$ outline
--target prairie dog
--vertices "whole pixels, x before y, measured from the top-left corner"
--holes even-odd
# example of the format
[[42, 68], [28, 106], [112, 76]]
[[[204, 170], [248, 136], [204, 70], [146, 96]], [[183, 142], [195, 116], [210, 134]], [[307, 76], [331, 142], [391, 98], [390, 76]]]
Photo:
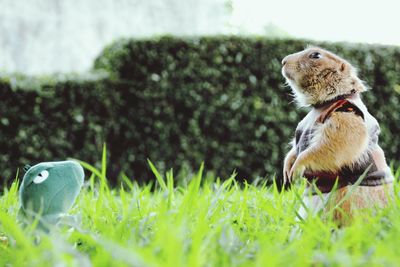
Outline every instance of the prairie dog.
[[[317, 47], [312, 47], [297, 53], [286, 56], [282, 61], [282, 74], [292, 89], [300, 106], [310, 106], [311, 110], [302, 121], [298, 124], [290, 152], [285, 156], [283, 173], [285, 184], [300, 175], [310, 181], [305, 193], [304, 200], [309, 209], [315, 212], [322, 209], [326, 211], [340, 202], [340, 211], [334, 211], [334, 218], [340, 224], [345, 224], [353, 216], [355, 211], [373, 206], [382, 207], [388, 204], [390, 197], [393, 193], [393, 177], [385, 159], [384, 153], [378, 144], [378, 138], [380, 131], [379, 125], [375, 118], [370, 114], [359, 95], [367, 89], [358, 77], [355, 69], [349, 62], [330, 52]], [[365, 171], [366, 175], [360, 184], [354, 189], [349, 197], [341, 201], [351, 187]], [[322, 198], [316, 194], [312, 182], [323, 194]], [[302, 208], [299, 213], [304, 218], [306, 209]], [[337, 190], [331, 193], [332, 188], [337, 180]]]

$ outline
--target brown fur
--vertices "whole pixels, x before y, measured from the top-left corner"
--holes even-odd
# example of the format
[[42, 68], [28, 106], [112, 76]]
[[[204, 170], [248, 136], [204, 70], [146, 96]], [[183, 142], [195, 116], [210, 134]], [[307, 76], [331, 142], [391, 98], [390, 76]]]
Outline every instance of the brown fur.
[[296, 169], [303, 170], [306, 168], [313, 171], [329, 171], [334, 173], [340, 170], [343, 166], [350, 165], [360, 160], [367, 149], [368, 141], [368, 135], [366, 127], [362, 120], [362, 118], [352, 113], [333, 113], [328, 121], [321, 125], [313, 139], [313, 142], [308, 149], [299, 154], [292, 167], [291, 177]]
[[[393, 195], [393, 184], [391, 183], [389, 184], [372, 187], [359, 186], [355, 188], [352, 192], [349, 192], [349, 187], [345, 187], [337, 190], [331, 198], [330, 203], [327, 203], [326, 212], [332, 211], [333, 219], [341, 225], [346, 225], [350, 223], [356, 214], [370, 208], [383, 208], [389, 204], [389, 200]], [[340, 202], [341, 202], [338, 208], [332, 209]], [[350, 194], [347, 196], [345, 195]]]
[[[297, 156], [294, 145], [285, 158], [283, 174], [285, 183], [293, 178], [302, 174], [304, 170], [336, 172], [345, 166], [350, 166], [363, 160], [368, 151], [369, 136], [366, 125], [361, 117], [353, 113], [339, 112], [333, 112], [325, 123], [318, 124], [309, 147]], [[367, 89], [357, 76], [355, 69], [347, 61], [332, 53], [317, 47], [312, 47], [302, 51], [285, 57], [282, 61], [283, 66], [282, 73], [293, 90], [300, 105], [317, 105], [333, 99], [339, 96], [353, 94], [357, 95]], [[382, 207], [388, 203], [387, 190], [393, 191], [391, 184], [386, 186], [377, 186], [373, 187], [359, 186], [353, 191], [351, 196], [340, 205], [340, 209], [334, 211], [334, 219], [344, 225], [353, 215], [354, 211], [374, 206]], [[349, 187], [345, 187], [334, 192], [327, 209], [331, 208], [340, 202], [346, 194]], [[316, 52], [320, 53], [321, 57], [316, 59], [311, 56]], [[372, 154], [380, 152], [383, 156], [383, 151], [378, 147]], [[386, 162], [381, 162], [382, 166], [386, 166]]]
[[[355, 69], [345, 60], [327, 51], [317, 47], [312, 47], [301, 52], [290, 55], [286, 57], [282, 60], [283, 65], [282, 72], [287, 79], [288, 83], [292, 86], [302, 105], [313, 105], [331, 100], [340, 95], [350, 94], [352, 90], [357, 92], [361, 92], [366, 90], [361, 81], [356, 75]], [[326, 123], [321, 125], [314, 137], [313, 144], [294, 159], [293, 150], [287, 155], [284, 168], [284, 178], [285, 182], [290, 179], [294, 175], [296, 170], [300, 174], [307, 168], [316, 171], [329, 171], [334, 172], [346, 165], [351, 165], [358, 161], [362, 160], [367, 148], [368, 142], [368, 136], [366, 127], [361, 118], [355, 114], [349, 113], [333, 113], [331, 117]], [[319, 59], [311, 59], [309, 55], [316, 52], [323, 56]]]
[[[314, 105], [334, 98], [340, 95], [348, 94], [353, 90], [356, 92], [364, 92], [366, 89], [357, 75], [355, 68], [348, 62], [336, 55], [332, 53], [317, 47], [312, 47], [303, 51], [289, 55], [282, 60], [283, 65], [282, 73], [296, 93], [297, 99], [300, 105]], [[315, 52], [321, 53], [322, 58], [316, 60], [310, 58], [310, 54]]]

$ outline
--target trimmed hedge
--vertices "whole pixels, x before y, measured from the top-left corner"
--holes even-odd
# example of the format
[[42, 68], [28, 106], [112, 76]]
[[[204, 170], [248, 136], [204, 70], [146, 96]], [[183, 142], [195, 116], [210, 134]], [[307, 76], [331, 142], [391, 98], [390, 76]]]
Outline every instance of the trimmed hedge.
[[[1, 168], [3, 177], [9, 177], [23, 164], [41, 161], [75, 157], [90, 162], [99, 162], [102, 144], [106, 141], [109, 152], [109, 177], [115, 179], [120, 171], [137, 180], [152, 179], [146, 160], [150, 159], [163, 169], [173, 167], [176, 172], [183, 166], [195, 169], [205, 160], [206, 170], [212, 170], [224, 178], [236, 170], [240, 178], [252, 179], [258, 176], [281, 175], [282, 160], [288, 149], [288, 143], [293, 135], [295, 127], [307, 110], [297, 110], [280, 72], [281, 66], [280, 61], [286, 55], [303, 49], [309, 42], [300, 40], [272, 40], [260, 38], [214, 37], [184, 39], [168, 37], [148, 40], [121, 40], [107, 47], [95, 62], [95, 69], [109, 72], [109, 77], [96, 79], [75, 78], [33, 83], [14, 83], [9, 79], [3, 79], [0, 84], [1, 112], [0, 124]], [[364, 94], [364, 98], [372, 114], [380, 121], [382, 130], [381, 143], [390, 161], [400, 160], [400, 106], [400, 47], [335, 43], [316, 43], [347, 59], [360, 69], [360, 76], [373, 90]]]

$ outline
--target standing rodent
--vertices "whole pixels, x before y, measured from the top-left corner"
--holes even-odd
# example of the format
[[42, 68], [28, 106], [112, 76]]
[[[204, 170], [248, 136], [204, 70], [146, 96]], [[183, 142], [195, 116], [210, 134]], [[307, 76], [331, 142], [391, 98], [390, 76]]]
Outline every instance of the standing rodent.
[[[378, 122], [368, 111], [359, 95], [367, 89], [359, 78], [353, 66], [345, 60], [330, 52], [317, 47], [311, 47], [300, 52], [286, 56], [282, 61], [283, 66], [282, 73], [293, 90], [297, 101], [302, 106], [310, 106], [311, 110], [297, 126], [292, 148], [285, 158], [283, 174], [285, 184], [300, 175], [306, 178], [309, 182], [304, 198], [304, 202], [310, 210], [316, 212], [322, 209], [326, 211], [339, 204], [341, 209], [334, 210], [334, 219], [340, 224], [347, 223], [356, 210], [375, 206], [380, 207], [386, 206], [393, 192], [393, 177], [387, 165], [383, 151], [378, 144], [378, 138], [380, 130]], [[366, 172], [364, 179], [349, 195], [344, 198], [352, 184], [356, 183], [364, 172]], [[324, 194], [322, 198], [316, 194], [312, 182]], [[306, 216], [306, 209], [302, 208], [299, 212], [300, 216]], [[337, 191], [331, 191], [337, 181]]]

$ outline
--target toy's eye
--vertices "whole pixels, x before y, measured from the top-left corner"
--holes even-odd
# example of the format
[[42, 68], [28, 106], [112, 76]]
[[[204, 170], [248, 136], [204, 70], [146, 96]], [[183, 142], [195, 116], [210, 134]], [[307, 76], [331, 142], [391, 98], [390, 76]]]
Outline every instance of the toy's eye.
[[50, 173], [46, 170], [44, 170], [38, 174], [33, 180], [33, 181], [35, 184], [39, 184], [43, 182], [48, 178], [49, 174]]
[[309, 57], [309, 58], [316, 59], [322, 58], [322, 54], [318, 52], [314, 52], [310, 54]]

